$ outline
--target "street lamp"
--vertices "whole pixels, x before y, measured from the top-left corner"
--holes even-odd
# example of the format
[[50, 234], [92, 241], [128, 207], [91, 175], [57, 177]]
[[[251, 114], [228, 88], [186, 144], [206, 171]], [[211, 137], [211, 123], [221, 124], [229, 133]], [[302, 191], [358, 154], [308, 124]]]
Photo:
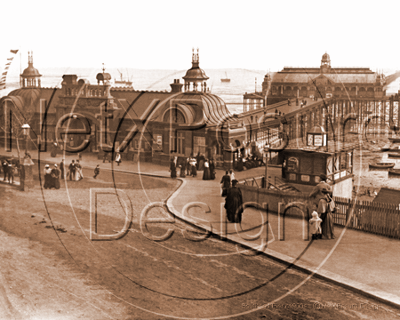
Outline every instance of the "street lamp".
[[33, 180], [32, 165], [34, 164], [28, 152], [28, 139], [30, 135], [30, 128], [29, 124], [25, 124], [20, 128], [22, 128], [22, 132], [25, 137], [25, 154], [23, 164], [21, 167], [21, 173], [20, 178], [21, 190], [25, 191], [26, 190], [33, 187], [34, 183]]
[[30, 127], [29, 124], [26, 124], [22, 125], [23, 136], [24, 135], [25, 137], [25, 154], [27, 154], [28, 150], [28, 139], [30, 131]]

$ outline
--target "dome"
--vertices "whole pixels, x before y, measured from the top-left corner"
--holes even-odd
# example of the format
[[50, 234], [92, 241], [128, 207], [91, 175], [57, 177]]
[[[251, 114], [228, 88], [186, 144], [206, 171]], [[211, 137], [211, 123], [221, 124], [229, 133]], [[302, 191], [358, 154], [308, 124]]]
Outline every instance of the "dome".
[[321, 63], [330, 63], [330, 56], [326, 53], [324, 54], [323, 54], [322, 58]]
[[29, 66], [25, 69], [21, 75], [23, 77], [41, 77], [41, 75], [36, 68], [33, 67], [33, 64], [29, 63]]
[[11, 91], [8, 95], [8, 96], [12, 96], [19, 97], [23, 98], [23, 99], [25, 103], [23, 104], [27, 105], [31, 104], [36, 105], [40, 97], [41, 90], [38, 88], [21, 88]]
[[[215, 95], [208, 93], [196, 92], [198, 93], [190, 92], [179, 94], [173, 98], [173, 102], [183, 107], [186, 105], [190, 110], [195, 105], [201, 108], [203, 115], [201, 120], [208, 124], [221, 124], [227, 120], [232, 118], [233, 116], [229, 111], [224, 101], [219, 97]], [[196, 125], [193, 122], [192, 125]]]
[[197, 80], [199, 81], [203, 81], [208, 79], [210, 78], [206, 76], [205, 71], [198, 67], [194, 66], [186, 72], [186, 74], [183, 78], [184, 80], [193, 81]]

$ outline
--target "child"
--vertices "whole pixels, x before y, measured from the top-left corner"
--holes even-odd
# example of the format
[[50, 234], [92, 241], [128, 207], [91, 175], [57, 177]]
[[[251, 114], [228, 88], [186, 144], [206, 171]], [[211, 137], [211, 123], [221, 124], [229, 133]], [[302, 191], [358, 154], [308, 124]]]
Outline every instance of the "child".
[[94, 176], [93, 176], [95, 180], [100, 171], [99, 165], [97, 165], [97, 166], [94, 170]]
[[313, 211], [312, 216], [313, 217], [309, 220], [311, 229], [312, 239], [312, 240], [316, 240], [321, 238], [322, 233], [321, 226], [322, 219], [318, 217], [318, 213], [315, 211]]

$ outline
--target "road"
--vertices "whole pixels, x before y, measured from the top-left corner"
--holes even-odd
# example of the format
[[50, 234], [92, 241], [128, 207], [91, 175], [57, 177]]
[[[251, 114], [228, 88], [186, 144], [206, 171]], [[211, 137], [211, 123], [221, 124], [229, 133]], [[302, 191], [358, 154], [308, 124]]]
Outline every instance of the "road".
[[[196, 237], [201, 238], [201, 233], [171, 216], [158, 206], [143, 214], [143, 208], [150, 203], [165, 201], [180, 184], [177, 180], [139, 176], [130, 174], [102, 171], [97, 179], [93, 179], [91, 170], [84, 170], [84, 180], [63, 182], [59, 190], [42, 190], [38, 184], [29, 192], [21, 192], [6, 185], [0, 185], [0, 206], [2, 210], [0, 217], [0, 277], [0, 319], [187, 319], [193, 318], [252, 319], [398, 319], [400, 311], [332, 284], [313, 278], [261, 255], [256, 256], [233, 244], [214, 237], [209, 237], [201, 241], [194, 241]], [[90, 218], [91, 204], [93, 214], [97, 208], [97, 235], [116, 235], [123, 227], [127, 213], [122, 207], [132, 208], [132, 222], [127, 233], [116, 241], [90, 241], [90, 227], [94, 228], [94, 217]], [[143, 224], [144, 218], [160, 222]], [[170, 238], [164, 235], [171, 229]]]

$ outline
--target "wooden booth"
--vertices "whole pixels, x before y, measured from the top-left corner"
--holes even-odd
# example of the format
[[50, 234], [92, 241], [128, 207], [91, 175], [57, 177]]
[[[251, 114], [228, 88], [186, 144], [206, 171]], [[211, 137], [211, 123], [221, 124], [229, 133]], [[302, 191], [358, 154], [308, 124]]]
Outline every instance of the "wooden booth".
[[300, 149], [286, 149], [282, 151], [283, 158], [282, 169], [282, 177], [288, 184], [292, 184], [298, 189], [305, 191], [311, 190], [307, 186], [312, 187], [320, 182], [319, 175], [326, 174], [328, 178], [328, 183], [332, 184], [335, 196], [350, 198], [352, 193], [353, 163], [353, 149], [344, 150], [333, 152], [324, 152]]

